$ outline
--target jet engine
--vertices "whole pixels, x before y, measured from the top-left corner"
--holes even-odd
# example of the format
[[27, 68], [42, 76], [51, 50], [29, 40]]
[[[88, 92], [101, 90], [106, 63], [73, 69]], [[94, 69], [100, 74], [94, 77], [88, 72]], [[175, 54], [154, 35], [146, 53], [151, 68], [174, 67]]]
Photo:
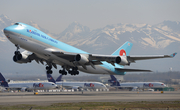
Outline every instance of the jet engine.
[[30, 59], [29, 59], [27, 54], [21, 53], [17, 53], [19, 54], [14, 55], [13, 60], [14, 62], [22, 64], [20, 63], [26, 63], [30, 62]]
[[6, 79], [6, 82], [10, 82], [10, 79]]
[[115, 63], [122, 65], [129, 65], [129, 62], [128, 62], [126, 57], [121, 56], [117, 56], [115, 59]]
[[77, 54], [75, 57], [75, 61], [79, 62], [80, 64], [84, 64], [90, 61], [88, 59], [85, 55]]

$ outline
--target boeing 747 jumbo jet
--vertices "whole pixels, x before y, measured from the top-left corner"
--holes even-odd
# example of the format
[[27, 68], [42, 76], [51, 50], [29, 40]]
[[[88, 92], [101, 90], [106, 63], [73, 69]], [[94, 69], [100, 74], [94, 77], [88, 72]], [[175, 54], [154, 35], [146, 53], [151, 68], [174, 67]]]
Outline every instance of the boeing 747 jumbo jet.
[[[21, 63], [28, 63], [34, 60], [38, 63], [42, 63], [46, 62], [46, 69], [48, 74], [52, 74], [52, 67], [56, 68], [57, 70], [57, 65], [61, 65], [63, 69], [58, 71], [63, 75], [67, 75], [67, 72], [72, 75], [76, 75], [80, 74], [78, 70], [88, 73], [95, 74], [104, 74], [123, 75], [127, 72], [134, 72], [141, 71], [145, 72], [146, 71], [150, 71], [151, 70], [131, 69], [125, 69], [124, 66], [126, 65], [130, 65], [130, 63], [135, 63], [136, 60], [157, 59], [155, 58], [169, 58], [173, 57], [177, 54], [175, 53], [168, 55], [136, 56], [129, 56], [129, 54], [133, 44], [129, 42], [124, 43], [124, 44], [113, 53], [111, 55], [107, 55], [91, 54], [64, 43], [60, 41], [54, 39], [49, 36], [41, 31], [33, 27], [23, 23], [18, 22], [11, 26], [5, 28], [4, 31], [5, 36], [17, 47], [17, 50], [13, 53], [15, 54], [13, 58], [14, 62]], [[21, 53], [20, 51], [17, 51], [21, 48], [25, 49], [25, 51]], [[27, 52], [29, 51], [33, 53], [31, 53]]]
[[35, 82], [30, 83], [32, 82], [26, 83], [8, 83], [8, 81], [4, 78], [2, 74], [0, 72], [0, 86], [1, 86], [5, 88], [16, 89], [20, 89], [21, 91], [34, 90], [47, 90], [56, 88], [57, 86], [55, 83], [51, 82], [39, 82], [33, 83]]
[[111, 87], [128, 88], [132, 90], [141, 89], [158, 88], [163, 88], [167, 86], [163, 83], [161, 82], [129, 82], [121, 83], [113, 76], [115, 75], [110, 75], [111, 79], [109, 80], [108, 81], [112, 84]]
[[67, 89], [77, 89], [75, 90], [80, 89], [107, 89], [105, 85], [103, 83], [97, 82], [64, 82], [61, 80], [62, 76], [61, 74], [56, 80], [55, 82], [54, 78], [49, 74], [47, 74], [47, 78], [49, 82], [53, 82], [53, 83], [57, 84], [58, 87], [63, 87]]

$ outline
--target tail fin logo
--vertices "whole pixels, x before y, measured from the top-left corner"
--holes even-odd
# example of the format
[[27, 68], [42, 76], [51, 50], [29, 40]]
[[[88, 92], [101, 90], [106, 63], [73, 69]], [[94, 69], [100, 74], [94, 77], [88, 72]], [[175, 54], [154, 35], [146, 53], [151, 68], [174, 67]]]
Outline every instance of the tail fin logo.
[[120, 56], [126, 56], [126, 51], [123, 49], [121, 49], [119, 53]]

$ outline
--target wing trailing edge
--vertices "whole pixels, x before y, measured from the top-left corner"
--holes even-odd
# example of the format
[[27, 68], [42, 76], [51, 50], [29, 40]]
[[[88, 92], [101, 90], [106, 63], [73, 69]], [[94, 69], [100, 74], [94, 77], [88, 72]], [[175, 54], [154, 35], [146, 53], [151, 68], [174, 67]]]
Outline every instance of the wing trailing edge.
[[151, 70], [147, 70], [137, 69], [131, 69], [119, 68], [114, 68], [117, 70], [121, 72], [153, 72]]

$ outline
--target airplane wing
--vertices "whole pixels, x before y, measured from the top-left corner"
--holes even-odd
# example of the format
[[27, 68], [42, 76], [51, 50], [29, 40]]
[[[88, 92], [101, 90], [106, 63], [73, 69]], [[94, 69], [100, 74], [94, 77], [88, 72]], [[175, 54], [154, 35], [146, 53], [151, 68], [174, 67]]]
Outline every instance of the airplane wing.
[[131, 69], [119, 68], [114, 68], [117, 70], [121, 72], [153, 72], [151, 70], [147, 70], [137, 69]]
[[[90, 59], [89, 55], [90, 57], [90, 54], [82, 54], [67, 52], [52, 52], [53, 54], [59, 57], [67, 60], [71, 62], [76, 61], [76, 58], [80, 55], [81, 58], [85, 58]], [[96, 60], [90, 60], [87, 62], [83, 64], [86, 65], [91, 65], [92, 64], [93, 65], [97, 65], [102, 64], [100, 61]]]
[[[86, 61], [87, 62], [82, 64], [85, 65], [97, 65], [102, 64], [101, 61], [105, 61], [112, 64], [113, 66], [115, 62], [116, 63], [117, 63], [121, 65], [129, 65], [131, 61], [132, 62], [135, 62], [137, 60], [146, 60], [150, 59], [165, 58], [169, 58], [173, 57], [178, 53], [174, 53], [170, 55], [156, 55], [140, 56], [123, 56], [111, 55], [107, 55], [91, 54], [82, 54], [66, 52], [51, 52], [55, 55], [59, 57], [70, 61], [71, 62], [76, 61], [77, 59], [81, 60], [81, 59]], [[130, 69], [129, 71], [131, 71]]]
[[137, 60], [146, 60], [151, 59], [164, 58], [172, 58], [173, 57], [178, 53], [174, 53], [170, 55], [153, 55], [149, 56], [151, 55], [145, 56], [127, 56], [127, 57], [130, 62], [135, 62]]

